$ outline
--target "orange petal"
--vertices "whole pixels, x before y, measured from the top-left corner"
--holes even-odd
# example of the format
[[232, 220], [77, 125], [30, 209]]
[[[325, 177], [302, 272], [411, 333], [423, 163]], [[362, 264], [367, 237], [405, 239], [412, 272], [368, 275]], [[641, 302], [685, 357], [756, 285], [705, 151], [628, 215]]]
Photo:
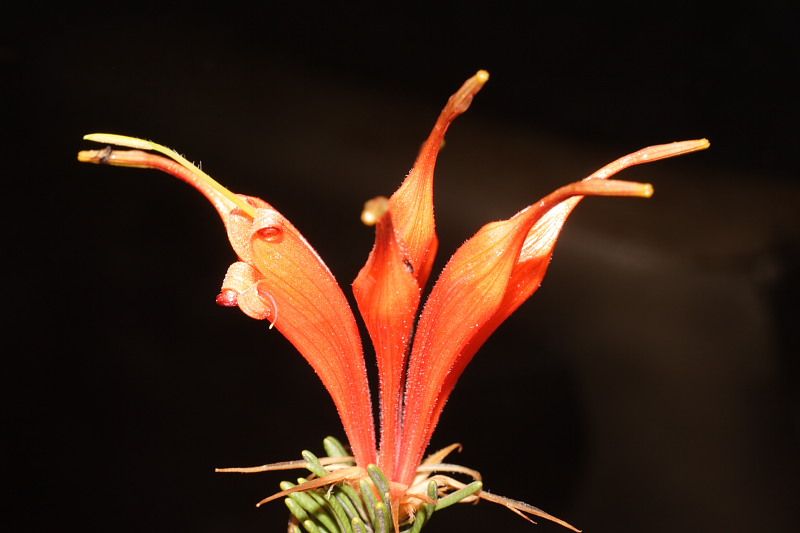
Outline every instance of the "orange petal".
[[370, 395], [360, 338], [356, 322], [346, 299], [334, 277], [315, 251], [291, 223], [264, 201], [247, 197], [248, 202], [256, 208], [253, 219], [236, 209], [230, 214], [228, 227], [229, 239], [242, 261], [251, 265], [259, 275], [255, 294], [261, 297], [263, 305], [275, 311], [269, 314], [275, 327], [294, 345], [312, 366], [333, 398], [358, 464], [375, 463], [375, 435]]
[[[583, 196], [576, 196], [560, 203], [540, 218], [528, 233], [517, 263], [512, 272], [510, 283], [513, 289], [507, 293], [498, 311], [491, 321], [484, 326], [484, 330], [476, 337], [465, 352], [473, 354], [500, 324], [538, 289], [549, 265], [555, 245], [566, 220], [573, 210], [581, 200]], [[707, 148], [709, 144], [706, 138], [651, 146], [622, 157], [606, 165], [583, 180], [606, 179], [631, 166], [685, 154]]]
[[512, 284], [512, 277], [531, 228], [551, 209], [568, 198], [587, 194], [648, 196], [652, 191], [650, 185], [616, 181], [591, 180], [572, 184], [562, 188], [508, 220], [488, 224], [457, 250], [446, 266], [425, 305], [415, 337], [409, 365], [402, 444], [405, 453], [397, 470], [399, 483], [410, 482], [419, 463], [448, 396], [460, 374], [473, 354], [476, 339], [485, 340], [484, 329], [493, 324], [493, 317], [502, 310], [508, 293], [517, 290]]
[[217, 302], [225, 306], [238, 305], [251, 316], [258, 318], [270, 318], [274, 326], [299, 350], [319, 376], [333, 398], [357, 462], [364, 465], [374, 463], [376, 458], [374, 423], [369, 389], [360, 338], [354, 316], [338, 284], [319, 256], [291, 223], [264, 201], [255, 198], [235, 195], [173, 151], [149, 141], [105, 134], [94, 134], [86, 139], [154, 150], [170, 155], [171, 159], [139, 150], [126, 151], [107, 149], [80, 152], [78, 156], [79, 161], [162, 170], [194, 186], [212, 202], [223, 220], [231, 243], [240, 260], [229, 272]]
[[398, 457], [396, 481], [410, 484], [439, 415], [434, 413], [440, 390], [458, 355], [478, 329], [492, 317], [503, 299], [510, 274], [528, 230], [512, 219], [486, 225], [454, 254], [435, 285], [422, 313], [415, 337], [409, 367], [403, 423], [402, 456]]
[[422, 147], [414, 166], [400, 187], [391, 197], [389, 201], [393, 216], [395, 229], [404, 245], [408, 254], [407, 258], [414, 271], [420, 287], [424, 287], [430, 274], [433, 262], [438, 246], [438, 241], [436, 236], [433, 209], [433, 179], [435, 164], [447, 130], [455, 118], [468, 109], [474, 96], [486, 82], [489, 76], [486, 71], [481, 70], [465, 82], [459, 90], [451, 96], [433, 128], [432, 132]]
[[396, 237], [392, 222], [391, 212], [386, 212], [377, 220], [376, 242], [367, 262], [358, 275], [353, 284], [354, 293], [374, 346], [377, 360], [380, 390], [381, 436], [380, 453], [378, 465], [390, 480], [393, 476], [394, 463], [401, 427], [400, 423], [406, 363], [406, 359], [420, 297], [420, 289], [407, 263], [405, 252]]
[[506, 221], [487, 225], [459, 249], [445, 268], [424, 309], [415, 339], [409, 367], [402, 445], [407, 454], [398, 466], [398, 480], [402, 482], [413, 476], [449, 395], [467, 364], [492, 332], [538, 288], [544, 276], [560, 231], [568, 215], [584, 195], [637, 196], [648, 197], [653, 189], [648, 185], [603, 179], [629, 166], [706, 148], [709, 142], [703, 139], [649, 147], [619, 159], [582, 181], [562, 188]]

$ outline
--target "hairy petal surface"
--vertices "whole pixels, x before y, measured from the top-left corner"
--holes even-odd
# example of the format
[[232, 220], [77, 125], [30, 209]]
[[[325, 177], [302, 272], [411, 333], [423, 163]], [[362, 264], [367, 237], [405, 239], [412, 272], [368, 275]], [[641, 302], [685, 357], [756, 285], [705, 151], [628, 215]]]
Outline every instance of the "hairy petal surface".
[[475, 95], [488, 80], [488, 72], [481, 70], [465, 82], [459, 90], [451, 96], [436, 122], [430, 135], [423, 145], [414, 166], [400, 187], [389, 199], [390, 208], [393, 214], [394, 225], [400, 241], [404, 243], [407, 254], [407, 259], [422, 289], [427, 283], [438, 246], [438, 240], [436, 236], [433, 209], [433, 178], [436, 161], [447, 131], [454, 119], [468, 109]]
[[230, 213], [228, 228], [229, 239], [241, 261], [250, 265], [258, 274], [255, 292], [265, 306], [273, 308], [272, 323], [298, 350], [312, 366], [333, 398], [355, 457], [360, 465], [375, 462], [375, 436], [370, 395], [361, 343], [356, 322], [345, 297], [334, 277], [318, 255], [294, 226], [284, 217], [264, 201], [248, 197], [247, 201], [256, 208], [255, 216], [251, 217], [236, 209]]
[[[512, 272], [508, 290], [498, 311], [470, 344], [463, 354], [471, 356], [495, 330], [509, 316], [538, 289], [549, 265], [556, 242], [569, 215], [584, 197], [579, 195], [562, 201], [541, 217], [529, 231], [517, 262]], [[583, 181], [609, 178], [618, 172], [634, 165], [651, 162], [707, 148], [709, 144], [707, 140], [701, 139], [651, 146], [622, 157], [605, 166], [588, 176]]]
[[[255, 318], [269, 318], [274, 326], [291, 342], [311, 365], [333, 398], [358, 464], [370, 464], [376, 461], [375, 434], [371, 401], [360, 337], [355, 319], [343, 292], [325, 264], [296, 228], [276, 210], [261, 199], [233, 194], [174, 151], [149, 141], [110, 134], [94, 134], [85, 137], [90, 140], [117, 144], [138, 149], [125, 151], [107, 149], [81, 152], [78, 157], [81, 161], [161, 170], [191, 184], [211, 201], [224, 222], [231, 244], [240, 260], [229, 269], [217, 302], [225, 306], [239, 305], [246, 314]], [[139, 150], [156, 150], [172, 159]]]
[[486, 225], [457, 251], [448, 263], [432, 291], [421, 315], [410, 358], [403, 419], [402, 455], [396, 464], [397, 481], [410, 484], [438, 419], [435, 409], [440, 390], [455, 362], [457, 356], [481, 327], [496, 311], [503, 299], [510, 274], [528, 230], [512, 220]]
[[[404, 419], [403, 443], [407, 456], [401, 460], [398, 470], [401, 480], [411, 476], [427, 445], [445, 404], [457, 381], [475, 353], [504, 320], [537, 290], [545, 274], [560, 232], [568, 216], [584, 195], [649, 197], [653, 189], [648, 185], [604, 179], [630, 166], [700, 150], [708, 147], [708, 140], [701, 139], [648, 147], [623, 157], [607, 165], [580, 182], [562, 188], [504, 222], [516, 228], [513, 239], [505, 246], [492, 245], [490, 233], [496, 223], [485, 226], [456, 253], [448, 264], [425, 306], [411, 356]], [[490, 252], [484, 265], [474, 262], [465, 251], [476, 246], [483, 246]], [[491, 278], [486, 269], [497, 269], [494, 288], [488, 291], [475, 282], [477, 276], [483, 276], [485, 285]], [[434, 323], [449, 320], [451, 316], [459, 316], [456, 322], [442, 326]], [[491, 252], [509, 256], [493, 263]], [[526, 233], [520, 243], [519, 231]]]
[[366, 264], [352, 285], [359, 309], [364, 319], [375, 349], [379, 375], [381, 440], [378, 464], [388, 477], [392, 478], [401, 426], [402, 403], [407, 353], [413, 331], [414, 321], [420, 298], [420, 288], [407, 263], [406, 254], [401, 242], [397, 240], [392, 221], [391, 212], [385, 212], [377, 222], [375, 245]]
[[[520, 305], [515, 296], [521, 287], [538, 287], [558, 233], [552, 225], [536, 226], [549, 211], [569, 198], [579, 195], [650, 196], [653, 188], [646, 184], [596, 179], [575, 183], [564, 187], [505, 221], [488, 224], [457, 250], [434, 287], [421, 316], [411, 355], [405, 404], [402, 446], [406, 452], [398, 467], [399, 482], [411, 478], [422, 457], [448, 397], [458, 378], [477, 349], [508, 314], [511, 307]], [[530, 232], [536, 228], [550, 230], [538, 236], [544, 245], [528, 238]], [[527, 242], [531, 260], [520, 267], [519, 261]], [[525, 274], [535, 274], [538, 279], [520, 284]]]

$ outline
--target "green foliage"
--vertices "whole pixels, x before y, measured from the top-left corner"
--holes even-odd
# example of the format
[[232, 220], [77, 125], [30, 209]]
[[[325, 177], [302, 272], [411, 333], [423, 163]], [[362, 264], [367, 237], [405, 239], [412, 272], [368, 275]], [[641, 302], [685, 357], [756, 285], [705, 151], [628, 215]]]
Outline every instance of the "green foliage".
[[[294, 492], [285, 498], [285, 502], [293, 517], [289, 533], [395, 533], [392, 515], [393, 505], [397, 503], [392, 501], [389, 481], [376, 465], [368, 465], [367, 476], [358, 481], [358, 489], [345, 482]], [[481, 490], [482, 484], [476, 481], [457, 491], [441, 497], [436, 481], [430, 480], [427, 486], [427, 496], [433, 503], [422, 501], [413, 517], [399, 524], [399, 533], [418, 533], [436, 511], [457, 503]], [[314, 454], [303, 450], [302, 456], [306, 463], [306, 468], [319, 479], [331, 473]], [[334, 437], [326, 437], [324, 447], [329, 457], [348, 457], [346, 448]], [[288, 490], [309, 481], [299, 477], [297, 484], [285, 481], [280, 484], [281, 490]], [[348, 461], [336, 464], [352, 466]]]

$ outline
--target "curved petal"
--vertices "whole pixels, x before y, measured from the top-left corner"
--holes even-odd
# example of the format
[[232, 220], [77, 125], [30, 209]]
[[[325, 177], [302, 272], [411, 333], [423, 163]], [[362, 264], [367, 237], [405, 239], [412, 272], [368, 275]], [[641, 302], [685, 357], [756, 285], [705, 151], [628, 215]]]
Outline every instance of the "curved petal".
[[360, 339], [356, 322], [345, 297], [338, 284], [319, 256], [291, 223], [264, 201], [247, 197], [248, 202], [256, 208], [255, 216], [251, 218], [236, 208], [230, 213], [228, 227], [229, 238], [241, 261], [251, 265], [258, 274], [257, 286], [251, 294], [260, 297], [264, 306], [271, 309], [272, 324], [292, 343], [311, 365], [333, 398], [355, 457], [359, 464], [375, 463], [375, 437], [370, 394]]
[[224, 221], [230, 241], [240, 260], [232, 266], [223, 284], [223, 291], [217, 299], [222, 306], [238, 305], [251, 316], [258, 318], [270, 318], [273, 324], [300, 352], [316, 372], [333, 398], [355, 457], [360, 465], [375, 463], [375, 435], [371, 400], [360, 338], [354, 316], [342, 291], [323, 261], [292, 224], [263, 200], [233, 194], [173, 151], [160, 145], [139, 139], [103, 134], [86, 136], [90, 140], [159, 151], [174, 160], [138, 150], [118, 151], [109, 149], [81, 152], [78, 160], [96, 163], [159, 169], [191, 184], [210, 200]]
[[408, 254], [407, 258], [422, 289], [427, 283], [438, 246], [438, 241], [436, 236], [433, 209], [433, 179], [435, 164], [447, 130], [454, 119], [468, 109], [474, 96], [488, 80], [488, 72], [481, 70], [465, 82], [457, 92], [451, 96], [436, 122], [430, 135], [423, 145], [414, 166], [400, 187], [390, 198], [389, 202], [399, 240], [403, 242]]
[[[666, 157], [687, 151], [687, 146], [664, 145], [672, 148], [654, 147], [633, 154], [610, 170], [562, 188], [508, 220], [487, 225], [459, 249], [445, 268], [434, 288], [421, 316], [409, 364], [409, 373], [405, 404], [402, 446], [407, 451], [397, 467], [398, 481], [404, 482], [413, 478], [414, 470], [422, 457], [448, 397], [456, 382], [476, 351], [501, 322], [537, 289], [544, 275], [560, 230], [569, 213], [583, 195], [649, 196], [653, 189], [648, 185], [602, 179], [625, 167], [657, 157]], [[689, 151], [706, 147], [699, 141], [693, 141]]]
[[[497, 312], [475, 337], [462, 354], [464, 367], [477, 350], [496, 329], [503, 322], [538, 289], [549, 265], [553, 250], [564, 224], [572, 211], [582, 199], [582, 196], [576, 196], [561, 202], [541, 217], [529, 231], [517, 262], [511, 274], [510, 286], [514, 289], [507, 292]], [[709, 144], [706, 138], [651, 146], [624, 156], [606, 165], [583, 180], [606, 179], [628, 167], [688, 153], [707, 148]]]

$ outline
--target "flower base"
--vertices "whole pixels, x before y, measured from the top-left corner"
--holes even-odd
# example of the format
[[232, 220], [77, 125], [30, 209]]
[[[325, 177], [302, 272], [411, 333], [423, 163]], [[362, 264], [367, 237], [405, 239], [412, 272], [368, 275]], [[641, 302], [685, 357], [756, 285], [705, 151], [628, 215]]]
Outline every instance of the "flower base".
[[[528, 504], [484, 491], [480, 473], [467, 467], [441, 462], [453, 451], [460, 448], [460, 444], [453, 444], [428, 456], [418, 469], [412, 485], [406, 486], [390, 482], [378, 466], [370, 465], [365, 469], [354, 465], [354, 459], [339, 440], [329, 436], [322, 442], [328, 456], [319, 458], [308, 450], [302, 452], [302, 460], [277, 463], [254, 467], [217, 469], [217, 472], [251, 473], [306, 468], [312, 475], [307, 478], [298, 478], [296, 483], [285, 481], [280, 484], [281, 491], [260, 501], [257, 506], [282, 498], [291, 512], [288, 533], [417, 533], [428, 523], [434, 513], [457, 503], [469, 503], [485, 500], [502, 505], [524, 518], [532, 522], [528, 515], [544, 518], [578, 532], [572, 525]], [[472, 482], [464, 483], [447, 474], [461, 474], [472, 478]]]

